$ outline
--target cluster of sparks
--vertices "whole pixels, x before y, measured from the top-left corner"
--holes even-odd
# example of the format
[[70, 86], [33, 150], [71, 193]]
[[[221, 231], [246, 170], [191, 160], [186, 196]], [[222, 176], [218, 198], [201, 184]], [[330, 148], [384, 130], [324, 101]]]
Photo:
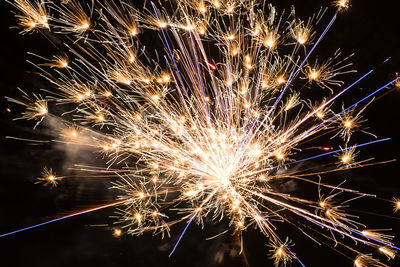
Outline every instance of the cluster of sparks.
[[[357, 160], [358, 148], [387, 140], [377, 138], [364, 130], [362, 112], [376, 93], [399, 82], [395, 79], [357, 102], [336, 112], [334, 105], [340, 96], [370, 74], [372, 70], [346, 87], [340, 76], [354, 73], [348, 60], [338, 51], [326, 61], [312, 60], [313, 52], [339, 15], [349, 7], [348, 0], [335, 1], [336, 10], [328, 25], [321, 33], [316, 29], [328, 9], [323, 9], [305, 21], [298, 19], [293, 9], [285, 16], [279, 16], [274, 7], [258, 1], [202, 0], [168, 1], [160, 3], [147, 2], [143, 10], [139, 10], [127, 0], [111, 1], [79, 1], [73, 0], [50, 3], [43, 1], [13, 0], [12, 4], [18, 9], [17, 18], [23, 33], [40, 32], [53, 35], [64, 40], [63, 53], [46, 57], [36, 56], [43, 62], [36, 65], [53, 85], [48, 97], [24, 95], [25, 100], [10, 100], [28, 107], [22, 118], [41, 120], [57, 117], [48, 110], [55, 104], [64, 104], [72, 120], [64, 119], [59, 132], [61, 141], [71, 146], [77, 145], [98, 149], [106, 160], [106, 168], [84, 167], [90, 170], [117, 176], [110, 189], [120, 192], [115, 215], [122, 227], [114, 229], [114, 236], [119, 236], [124, 232], [135, 235], [148, 231], [170, 235], [170, 227], [180, 222], [187, 222], [186, 229], [194, 221], [201, 225], [210, 220], [227, 223], [229, 229], [240, 236], [251, 226], [257, 229], [267, 238], [276, 267], [294, 261], [304, 265], [292, 250], [292, 242], [278, 236], [279, 223], [295, 226], [319, 244], [322, 237], [355, 253], [354, 266], [388, 266], [376, 259], [336, 240], [338, 236], [367, 245], [391, 259], [395, 257], [397, 248], [392, 243], [392, 236], [368, 228], [346, 211], [348, 201], [371, 196], [342, 186], [323, 182], [323, 174], [374, 164], [366, 160]], [[140, 40], [155, 33], [163, 49], [148, 51]], [[45, 169], [40, 182], [53, 186], [66, 177], [59, 177], [50, 169]], [[295, 196], [304, 183], [316, 187], [317, 195], [308, 199]], [[363, 132], [374, 141], [355, 145], [352, 139], [354, 132]], [[343, 144], [336, 148], [317, 144], [327, 135]], [[294, 193], [285, 188], [285, 180], [300, 183]], [[316, 158], [332, 156], [333, 163], [321, 165]], [[302, 99], [311, 90], [320, 97], [316, 99]], [[400, 201], [388, 200], [394, 203], [395, 211], [400, 210]]]

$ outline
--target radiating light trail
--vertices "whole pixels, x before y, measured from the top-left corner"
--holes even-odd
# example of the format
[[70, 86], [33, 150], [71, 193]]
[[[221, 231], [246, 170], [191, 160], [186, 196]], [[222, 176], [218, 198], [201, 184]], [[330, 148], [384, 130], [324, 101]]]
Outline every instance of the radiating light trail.
[[0, 235], [0, 238], [18, 233], [24, 231], [42, 226], [59, 221], [73, 217], [77, 216], [103, 209], [110, 207], [116, 206], [124, 203], [127, 200], [122, 200], [124, 201], [113, 202], [115, 203], [108, 204], [93, 208], [81, 211], [74, 213], [61, 217], [51, 220], [41, 223], [23, 228]]

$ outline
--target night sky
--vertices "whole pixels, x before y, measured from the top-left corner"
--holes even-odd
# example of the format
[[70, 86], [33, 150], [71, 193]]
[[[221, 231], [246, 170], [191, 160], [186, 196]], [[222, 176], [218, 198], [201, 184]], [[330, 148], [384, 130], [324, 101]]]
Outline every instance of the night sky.
[[[57, 174], [79, 174], [70, 169], [71, 154], [76, 162], [99, 165], [103, 160], [87, 151], [66, 151], [65, 147], [49, 143], [40, 144], [9, 139], [5, 136], [44, 140], [52, 139], [51, 130], [44, 125], [33, 129], [34, 121], [14, 120], [23, 109], [6, 101], [4, 96], [19, 98], [18, 87], [28, 92], [35, 92], [50, 85], [34, 72], [34, 67], [26, 61], [35, 59], [28, 52], [51, 57], [52, 45], [40, 34], [19, 35], [17, 29], [9, 29], [17, 23], [10, 11], [12, 7], [2, 1], [0, 8], [1, 15], [0, 72], [0, 85], [2, 96], [0, 100], [0, 182], [0, 234], [53, 219], [74, 212], [112, 201], [115, 195], [107, 190], [109, 183], [105, 180], [86, 180], [82, 183], [76, 179], [67, 180], [54, 190], [34, 183], [45, 166], [53, 168]], [[225, 224], [207, 223], [204, 230], [194, 224], [188, 230], [177, 250], [170, 259], [168, 255], [185, 225], [181, 224], [172, 228], [171, 238], [162, 239], [149, 233], [136, 237], [124, 235], [118, 238], [113, 236], [112, 220], [113, 208], [103, 210], [68, 219], [6, 237], [0, 238], [0, 258], [2, 266], [226, 266], [246, 266], [245, 261], [251, 266], [274, 266], [268, 255], [267, 241], [257, 230], [249, 229], [244, 236], [245, 259], [238, 255], [238, 242], [235, 236], [227, 235], [211, 240], [205, 239], [225, 230]], [[386, 58], [393, 57], [383, 66], [379, 67], [374, 75], [364, 81], [341, 99], [344, 103], [351, 104], [396, 77], [396, 72], [400, 72], [399, 10], [395, 0], [372, 1], [368, 0], [353, 0], [350, 9], [339, 16], [334, 25], [315, 52], [319, 57], [324, 58], [337, 48], [341, 48], [343, 55], [355, 53], [352, 61], [359, 74], [347, 76], [345, 83], [349, 84], [371, 68], [379, 66]], [[359, 152], [362, 158], [376, 157], [376, 161], [399, 159], [400, 130], [399, 123], [400, 89], [371, 104], [364, 114], [370, 131], [382, 138], [391, 137], [391, 141], [364, 148]], [[386, 199], [400, 196], [399, 161], [340, 173], [333, 178], [336, 182], [347, 179], [347, 187], [374, 194]], [[306, 266], [352, 266], [352, 261], [325, 245], [319, 246], [290, 226], [277, 222], [279, 236], [289, 236], [296, 244], [293, 249]], [[352, 208], [397, 217], [393, 219], [359, 213], [362, 222], [366, 222], [371, 229], [393, 229], [392, 233], [397, 236], [395, 243], [400, 244], [400, 214], [393, 215], [390, 203], [377, 200], [361, 200], [353, 203]], [[269, 1], [277, 6], [279, 11], [294, 4], [299, 18], [305, 18], [318, 10], [321, 2], [328, 7], [332, 1], [303, 0]], [[374, 251], [359, 245], [360, 250], [366, 253], [373, 252], [375, 257], [392, 266], [400, 266], [400, 260], [389, 261]], [[330, 7], [320, 26], [326, 25], [336, 8]], [[304, 192], [312, 195], [318, 198], [317, 192]], [[347, 253], [353, 260], [355, 253]], [[373, 139], [363, 135], [363, 140]], [[340, 252], [346, 251], [337, 247]], [[354, 245], [350, 240], [347, 244]]]

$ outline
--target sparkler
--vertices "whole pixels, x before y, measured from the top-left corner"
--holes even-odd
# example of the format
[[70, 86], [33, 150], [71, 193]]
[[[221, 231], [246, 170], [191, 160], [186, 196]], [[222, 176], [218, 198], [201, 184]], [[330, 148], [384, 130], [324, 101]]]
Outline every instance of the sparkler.
[[[53, 85], [47, 98], [23, 94], [26, 101], [10, 100], [28, 107], [22, 118], [41, 120], [56, 117], [50, 112], [53, 104], [63, 104], [74, 116], [73, 121], [64, 121], [64, 126], [59, 129], [60, 142], [95, 148], [105, 155], [106, 173], [116, 173], [119, 177], [109, 189], [120, 192], [117, 202], [60, 218], [49, 222], [116, 205], [116, 215], [121, 228], [114, 228], [114, 237], [123, 233], [138, 235], [148, 231], [169, 236], [171, 226], [186, 221], [186, 226], [171, 254], [175, 251], [185, 232], [193, 221], [202, 225], [208, 220], [227, 221], [229, 229], [241, 236], [248, 227], [255, 227], [265, 236], [270, 247], [270, 254], [276, 266], [295, 261], [305, 266], [293, 251], [294, 247], [290, 240], [282, 241], [276, 231], [282, 221], [293, 225], [315, 240], [325, 238], [355, 253], [354, 266], [387, 266], [377, 260], [338, 241], [337, 235], [364, 244], [393, 260], [398, 249], [391, 241], [394, 237], [368, 229], [348, 212], [348, 202], [357, 198], [372, 196], [343, 186], [326, 184], [320, 175], [369, 165], [368, 160], [357, 160], [359, 148], [390, 139], [374, 139], [357, 145], [352, 138], [354, 132], [364, 132], [362, 112], [377, 93], [399, 82], [395, 79], [348, 107], [336, 110], [335, 104], [341, 96], [371, 74], [374, 70], [359, 76], [349, 86], [344, 86], [341, 76], [354, 73], [348, 57], [342, 57], [339, 51], [326, 61], [311, 61], [315, 50], [349, 2], [345, 0], [335, 2], [336, 12], [321, 32], [317, 30], [326, 9], [304, 21], [296, 18], [294, 10], [286, 17], [279, 15], [273, 6], [257, 1], [186, 0], [161, 4], [147, 3], [143, 10], [137, 10], [129, 0], [80, 2], [75, 0], [52, 3], [41, 1], [16, 0], [11, 3], [18, 9], [17, 18], [23, 33], [46, 31], [65, 40], [62, 55], [37, 58], [45, 62], [36, 65]], [[292, 180], [315, 186], [320, 197], [305, 199], [276, 186], [282, 181]], [[164, 48], [155, 52], [146, 50], [139, 39], [146, 34], [158, 36]], [[40, 181], [53, 186], [69, 177], [59, 177], [50, 169], [46, 169]], [[320, 145], [319, 140], [329, 134], [343, 146], [334, 148]], [[318, 99], [303, 100], [303, 94], [316, 86]], [[317, 158], [333, 155], [331, 165], [318, 165]], [[394, 203], [395, 212], [400, 209], [399, 200], [387, 200]], [[339, 195], [351, 196], [337, 202]], [[104, 169], [84, 167], [102, 173]], [[13, 233], [43, 225], [39, 224]]]

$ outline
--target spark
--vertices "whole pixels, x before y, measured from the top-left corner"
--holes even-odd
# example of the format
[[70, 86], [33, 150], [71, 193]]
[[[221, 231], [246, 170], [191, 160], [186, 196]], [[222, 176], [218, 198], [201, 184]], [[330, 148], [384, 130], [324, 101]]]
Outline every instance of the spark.
[[276, 82], [278, 85], [284, 84], [286, 81], [285, 77], [282, 75], [281, 75], [277, 77]]
[[291, 242], [287, 239], [286, 242], [282, 244], [271, 243], [270, 246], [272, 249], [269, 251], [273, 253], [271, 257], [275, 260], [274, 261], [275, 266], [279, 266], [281, 265], [285, 266], [289, 263], [294, 259], [294, 255], [290, 252], [289, 247], [292, 246]]
[[324, 112], [320, 111], [319, 110], [316, 114], [316, 115], [319, 119], [323, 119], [325, 116]]
[[400, 78], [397, 78], [395, 83], [396, 87], [400, 88]]
[[15, 0], [12, 4], [18, 9], [20, 13], [16, 15], [16, 16], [19, 21], [19, 26], [23, 29], [22, 33], [31, 32], [36, 29], [49, 29], [49, 18], [48, 11], [45, 4], [45, 1], [39, 1], [31, 2], [27, 0]]
[[136, 36], [138, 33], [138, 31], [136, 27], [132, 27], [130, 31], [131, 35], [132, 36]]
[[103, 122], [105, 119], [104, 115], [103, 114], [99, 114], [97, 117], [97, 119], [99, 122]]
[[114, 228], [113, 232], [113, 236], [116, 237], [120, 237], [122, 234], [122, 230], [118, 228]]
[[62, 177], [57, 177], [54, 171], [50, 168], [45, 167], [42, 173], [42, 177], [38, 178], [38, 182], [36, 183], [42, 183], [46, 186], [48, 186], [55, 187], [59, 181], [60, 179], [61, 181]]
[[320, 72], [314, 69], [309, 73], [309, 79], [312, 80], [317, 80], [320, 76]]
[[351, 150], [345, 150], [340, 157], [341, 162], [345, 165], [349, 165], [354, 162], [355, 154], [354, 149], [349, 149]]
[[394, 208], [394, 212], [398, 212], [400, 209], [400, 199], [395, 198], [393, 201]]
[[102, 94], [106, 97], [108, 97], [112, 96], [112, 93], [110, 91], [106, 91]]
[[380, 252], [388, 257], [388, 259], [394, 259], [396, 256], [396, 251], [388, 247], [379, 247], [379, 250]]
[[206, 13], [207, 11], [207, 9], [204, 3], [202, 2], [201, 1], [198, 8], [201, 13]]
[[206, 28], [204, 26], [200, 26], [196, 29], [198, 29], [198, 33], [201, 35], [205, 35], [206, 33]]
[[220, 8], [221, 6], [221, 4], [219, 0], [214, 0], [212, 1], [214, 6], [216, 7], [214, 8]]
[[349, 6], [349, 0], [337, 0], [336, 5], [339, 7], [344, 8], [348, 8]]
[[209, 62], [207, 63], [211, 70], [215, 71], [217, 68], [215, 65]]
[[158, 26], [162, 29], [167, 27], [169, 25], [164, 21], [158, 21]]
[[265, 37], [264, 41], [264, 45], [270, 49], [276, 48], [275, 47], [277, 44], [277, 39], [275, 35], [273, 34], [275, 33], [270, 33]]

